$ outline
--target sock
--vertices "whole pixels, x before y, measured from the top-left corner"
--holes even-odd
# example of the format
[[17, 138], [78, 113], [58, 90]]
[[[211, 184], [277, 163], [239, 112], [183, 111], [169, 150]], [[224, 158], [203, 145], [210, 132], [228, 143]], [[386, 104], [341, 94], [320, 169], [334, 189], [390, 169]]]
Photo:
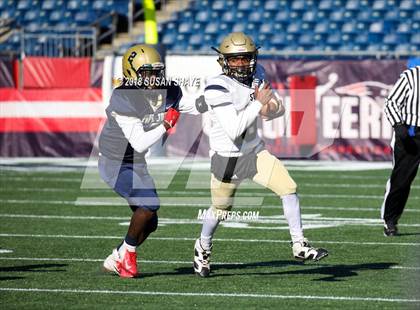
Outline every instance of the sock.
[[123, 256], [125, 251], [134, 252], [136, 252], [136, 241], [132, 238], [127, 235], [124, 240], [123, 242], [118, 249], [119, 254], [121, 257]]
[[203, 224], [200, 239], [201, 246], [206, 250], [209, 250], [211, 246], [212, 242], [212, 238], [215, 231], [220, 221], [213, 214], [212, 208], [209, 208], [206, 213], [206, 215], [203, 220]]
[[282, 199], [284, 215], [288, 223], [289, 227], [290, 234], [292, 239], [292, 242], [296, 242], [304, 240], [303, 232], [299, 202], [297, 194], [290, 194], [281, 197]]

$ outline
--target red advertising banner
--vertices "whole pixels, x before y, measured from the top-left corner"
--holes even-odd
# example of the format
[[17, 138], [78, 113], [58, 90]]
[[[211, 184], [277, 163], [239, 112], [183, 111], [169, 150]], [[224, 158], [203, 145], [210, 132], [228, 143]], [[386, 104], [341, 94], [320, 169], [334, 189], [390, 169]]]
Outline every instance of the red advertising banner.
[[40, 88], [44, 89], [57, 88], [89, 88], [91, 83], [90, 75], [91, 63], [91, 58], [59, 58], [37, 57], [27, 57], [23, 59], [23, 88]]
[[101, 89], [94, 88], [74, 89], [51, 89], [47, 90], [33, 89], [19, 91], [13, 88], [3, 88], [0, 94], [0, 156], [5, 157], [28, 156], [89, 156], [97, 134], [103, 122], [105, 116]]

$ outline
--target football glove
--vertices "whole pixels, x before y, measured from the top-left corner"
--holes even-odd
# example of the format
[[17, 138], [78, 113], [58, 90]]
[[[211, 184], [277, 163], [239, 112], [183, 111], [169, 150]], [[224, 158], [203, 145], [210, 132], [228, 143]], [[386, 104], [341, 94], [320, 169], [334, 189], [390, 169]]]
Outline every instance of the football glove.
[[180, 113], [179, 111], [173, 108], [169, 108], [166, 113], [164, 119], [163, 123], [167, 131], [168, 130], [174, 127], [179, 117]]

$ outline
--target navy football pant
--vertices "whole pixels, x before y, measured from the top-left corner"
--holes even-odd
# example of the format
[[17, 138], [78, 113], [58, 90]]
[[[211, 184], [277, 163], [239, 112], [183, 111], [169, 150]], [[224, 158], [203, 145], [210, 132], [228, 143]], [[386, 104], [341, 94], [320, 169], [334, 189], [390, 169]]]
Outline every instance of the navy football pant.
[[152, 211], [157, 211], [161, 205], [158, 197], [153, 179], [148, 172], [146, 163], [122, 163], [119, 161], [109, 159], [100, 155], [98, 164], [100, 177], [117, 193], [121, 196], [126, 199], [133, 211], [139, 207], [142, 207]]

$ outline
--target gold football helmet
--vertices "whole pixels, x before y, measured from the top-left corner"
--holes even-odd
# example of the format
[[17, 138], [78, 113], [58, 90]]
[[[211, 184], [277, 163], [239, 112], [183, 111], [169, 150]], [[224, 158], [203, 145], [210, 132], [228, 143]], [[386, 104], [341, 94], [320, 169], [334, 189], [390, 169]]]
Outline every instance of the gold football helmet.
[[163, 77], [165, 67], [161, 59], [160, 55], [156, 49], [150, 46], [143, 44], [133, 46], [127, 50], [123, 57], [122, 62], [122, 68], [123, 74], [126, 79], [138, 80], [147, 78], [152, 76], [159, 77]]
[[[243, 83], [248, 84], [251, 82], [255, 73], [257, 60], [258, 49], [251, 38], [242, 32], [233, 32], [226, 36], [220, 45], [218, 49], [213, 47], [214, 50], [219, 53], [219, 57], [218, 62], [222, 67], [224, 74], [230, 76]], [[229, 58], [238, 56], [242, 56], [249, 59], [249, 65], [243, 66], [235, 66], [229, 65]]]

